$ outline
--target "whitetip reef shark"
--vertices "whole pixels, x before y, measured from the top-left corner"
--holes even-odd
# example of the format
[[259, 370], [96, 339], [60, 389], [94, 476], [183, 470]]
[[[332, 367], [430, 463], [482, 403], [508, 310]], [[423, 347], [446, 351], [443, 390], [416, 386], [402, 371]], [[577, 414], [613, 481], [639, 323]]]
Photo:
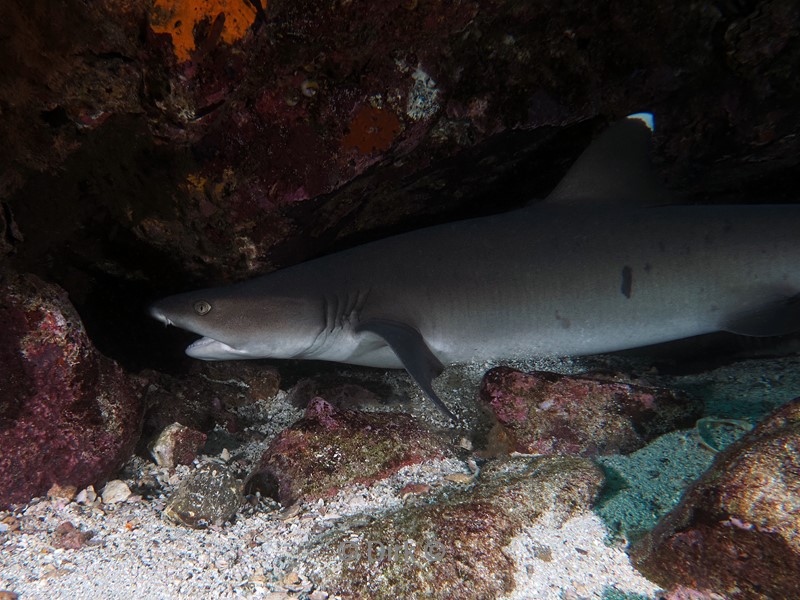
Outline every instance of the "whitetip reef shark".
[[342, 251], [236, 284], [170, 296], [150, 306], [150, 314], [158, 320], [204, 336], [185, 350], [190, 357], [207, 360], [278, 358], [322, 360], [384, 368], [405, 368], [427, 396], [452, 420], [453, 415], [433, 390], [432, 381], [448, 364], [545, 356], [589, 355], [639, 347], [717, 331], [756, 336], [778, 335], [800, 330], [800, 205], [677, 205], [651, 173], [648, 156], [654, 117], [640, 112], [614, 124], [584, 152], [554, 191], [546, 199], [513, 211], [424, 228]]

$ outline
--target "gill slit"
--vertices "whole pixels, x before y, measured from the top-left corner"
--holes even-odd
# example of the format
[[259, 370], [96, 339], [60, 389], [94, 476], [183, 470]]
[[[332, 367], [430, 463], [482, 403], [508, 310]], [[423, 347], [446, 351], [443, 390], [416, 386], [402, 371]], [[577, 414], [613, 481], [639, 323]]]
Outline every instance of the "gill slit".
[[353, 292], [345, 292], [343, 296], [339, 294], [327, 294], [322, 297], [322, 313], [324, 321], [323, 325], [303, 355], [310, 358], [319, 353], [324, 349], [331, 336], [339, 330], [344, 330], [348, 328], [354, 333], [359, 323], [361, 314], [370, 294], [370, 290], [357, 290]]

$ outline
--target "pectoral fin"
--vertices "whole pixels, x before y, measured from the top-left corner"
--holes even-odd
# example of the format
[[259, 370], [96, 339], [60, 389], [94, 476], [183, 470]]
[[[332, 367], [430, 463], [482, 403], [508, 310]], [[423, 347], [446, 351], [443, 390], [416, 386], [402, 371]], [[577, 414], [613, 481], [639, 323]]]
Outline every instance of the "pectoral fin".
[[390, 346], [412, 378], [442, 413], [452, 420], [456, 420], [453, 414], [433, 390], [432, 380], [442, 372], [444, 368], [442, 364], [431, 351], [418, 330], [404, 323], [380, 319], [374, 319], [361, 324], [358, 328], [357, 332], [370, 332], [382, 338]]
[[731, 318], [723, 325], [722, 330], [738, 334], [759, 337], [776, 336], [800, 331], [800, 293], [788, 298], [766, 304], [754, 310], [744, 312]]

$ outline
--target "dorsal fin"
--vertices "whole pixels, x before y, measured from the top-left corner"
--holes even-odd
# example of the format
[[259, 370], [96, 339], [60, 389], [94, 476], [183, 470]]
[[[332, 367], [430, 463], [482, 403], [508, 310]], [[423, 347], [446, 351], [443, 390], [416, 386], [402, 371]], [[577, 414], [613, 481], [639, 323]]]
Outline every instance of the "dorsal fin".
[[565, 205], [608, 204], [644, 206], [669, 203], [670, 195], [653, 173], [650, 164], [650, 148], [654, 122], [653, 115], [649, 113], [636, 113], [616, 122], [590, 145], [578, 159], [552, 193], [547, 197], [547, 202]]

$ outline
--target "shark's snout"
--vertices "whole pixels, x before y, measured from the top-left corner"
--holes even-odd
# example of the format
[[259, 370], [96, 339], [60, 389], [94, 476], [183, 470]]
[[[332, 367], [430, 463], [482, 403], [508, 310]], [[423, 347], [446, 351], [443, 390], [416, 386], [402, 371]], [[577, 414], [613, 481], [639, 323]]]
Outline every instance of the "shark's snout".
[[166, 316], [161, 308], [160, 308], [157, 303], [149, 306], [147, 310], [150, 316], [161, 322], [165, 325], [173, 325], [172, 321]]

